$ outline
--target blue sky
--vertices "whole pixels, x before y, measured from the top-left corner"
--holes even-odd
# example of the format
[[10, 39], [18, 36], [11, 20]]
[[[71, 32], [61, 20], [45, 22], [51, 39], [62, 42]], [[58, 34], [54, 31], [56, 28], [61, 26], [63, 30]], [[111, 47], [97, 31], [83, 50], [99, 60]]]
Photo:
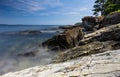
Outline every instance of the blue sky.
[[54, 24], [60, 25], [73, 24], [77, 22], [80, 22], [82, 17], [90, 15], [94, 14], [93, 13], [91, 10], [93, 9], [93, 5], [95, 0], [0, 0], [0, 24], [40, 24], [44, 25], [48, 24], [53, 25], [51, 24], [56, 25]]

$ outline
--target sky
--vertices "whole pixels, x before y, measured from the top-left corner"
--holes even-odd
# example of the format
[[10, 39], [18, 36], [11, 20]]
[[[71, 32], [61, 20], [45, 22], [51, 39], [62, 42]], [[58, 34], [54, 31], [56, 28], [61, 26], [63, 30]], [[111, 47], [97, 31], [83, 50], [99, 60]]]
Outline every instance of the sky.
[[41, 25], [62, 25], [75, 24], [76, 22], [80, 22], [82, 17], [86, 16], [90, 16], [93, 15], [93, 11], [92, 11], [94, 3], [95, 0], [0, 0], [0, 24], [24, 24]]

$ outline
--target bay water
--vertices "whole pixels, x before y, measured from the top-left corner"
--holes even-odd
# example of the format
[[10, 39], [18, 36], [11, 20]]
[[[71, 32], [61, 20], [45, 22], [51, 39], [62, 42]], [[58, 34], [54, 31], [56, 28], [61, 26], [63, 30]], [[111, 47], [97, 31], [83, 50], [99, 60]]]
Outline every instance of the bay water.
[[[56, 53], [52, 52], [47, 52], [46, 49], [43, 48], [39, 46], [42, 42], [52, 37], [57, 34], [59, 34], [55, 31], [51, 31], [49, 30], [39, 34], [22, 35], [16, 34], [14, 33], [16, 32], [28, 30], [38, 30], [42, 31], [44, 29], [48, 29], [58, 27], [58, 25], [0, 25], [0, 75], [8, 72], [12, 72], [24, 69], [35, 66], [47, 64], [50, 62]], [[37, 52], [37, 55], [33, 57], [26, 57], [18, 56], [18, 54], [24, 53], [26, 52]], [[11, 34], [12, 33], [13, 33], [15, 34]]]

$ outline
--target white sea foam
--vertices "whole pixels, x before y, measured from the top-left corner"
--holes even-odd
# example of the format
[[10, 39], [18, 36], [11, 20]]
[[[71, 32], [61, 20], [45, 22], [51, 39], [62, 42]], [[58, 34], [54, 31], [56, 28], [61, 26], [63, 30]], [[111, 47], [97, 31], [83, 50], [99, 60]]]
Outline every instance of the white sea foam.
[[[31, 67], [39, 65], [43, 65], [48, 64], [50, 63], [55, 54], [55, 52], [48, 52], [46, 49], [42, 48], [37, 48], [35, 51], [36, 54], [37, 52], [36, 56], [32, 57], [32, 56], [27, 57], [23, 56], [17, 56], [16, 54], [12, 55], [11, 54], [11, 53], [6, 54], [2, 59], [1, 57], [0, 64], [0, 74], [3, 74], [8, 72], [12, 72], [20, 70]], [[31, 50], [33, 51], [33, 49], [28, 49]], [[26, 51], [29, 52], [31, 51]]]

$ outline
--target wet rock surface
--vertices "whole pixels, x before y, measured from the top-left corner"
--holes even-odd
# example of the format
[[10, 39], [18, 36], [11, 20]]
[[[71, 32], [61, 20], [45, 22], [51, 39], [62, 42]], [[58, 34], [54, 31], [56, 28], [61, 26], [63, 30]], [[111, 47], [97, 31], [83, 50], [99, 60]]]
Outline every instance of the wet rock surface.
[[22, 57], [35, 57], [37, 53], [36, 51], [30, 51], [32, 52], [28, 52], [17, 54], [17, 56]]

